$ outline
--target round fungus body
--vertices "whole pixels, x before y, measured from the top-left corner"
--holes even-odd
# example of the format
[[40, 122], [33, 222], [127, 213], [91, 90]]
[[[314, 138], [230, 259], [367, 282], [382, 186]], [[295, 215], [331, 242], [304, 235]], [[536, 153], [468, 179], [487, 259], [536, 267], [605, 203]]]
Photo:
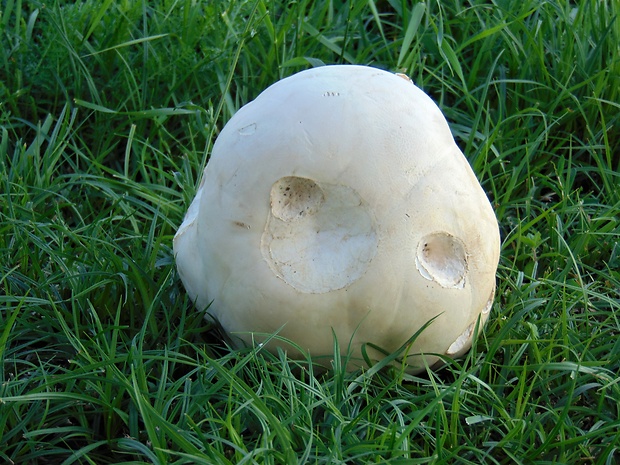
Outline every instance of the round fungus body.
[[[428, 321], [433, 320], [413, 341], [404, 355], [411, 373], [433, 365], [443, 356], [458, 357], [468, 350], [478, 327], [482, 327], [489, 315], [494, 296], [500, 244], [498, 224], [489, 201], [452, 136], [445, 118], [429, 97], [404, 76], [369, 67], [342, 65], [309, 69], [275, 83], [233, 116], [219, 135], [197, 193], [173, 242], [180, 277], [197, 308], [208, 310], [235, 339], [251, 345], [276, 332], [317, 358], [333, 358], [335, 336], [344, 355], [350, 355], [348, 369], [366, 365], [362, 353], [374, 361], [406, 344]], [[269, 350], [281, 346], [294, 353], [294, 348], [275, 337], [266, 346]]]

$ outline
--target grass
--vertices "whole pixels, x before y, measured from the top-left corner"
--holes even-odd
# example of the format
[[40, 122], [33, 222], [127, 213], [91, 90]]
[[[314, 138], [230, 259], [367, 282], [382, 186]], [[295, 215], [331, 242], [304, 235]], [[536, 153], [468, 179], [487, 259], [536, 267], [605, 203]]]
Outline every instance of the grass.
[[[11, 464], [174, 464], [253, 463], [612, 464], [620, 462], [620, 52], [620, 4], [616, 1], [454, 0], [414, 3], [396, 0], [331, 2], [257, 0], [221, 2], [179, 0], [50, 2], [7, 0], [0, 11], [0, 396], [0, 461]], [[318, 372], [310, 364], [256, 349], [230, 350], [221, 342], [221, 332], [193, 309], [175, 271], [170, 241], [191, 199], [217, 133], [237, 109], [279, 78], [324, 63], [361, 63], [406, 73], [438, 102], [496, 210], [503, 238], [496, 300], [490, 321], [469, 354], [439, 370], [414, 377], [394, 368], [345, 373], [336, 358], [333, 371]]]

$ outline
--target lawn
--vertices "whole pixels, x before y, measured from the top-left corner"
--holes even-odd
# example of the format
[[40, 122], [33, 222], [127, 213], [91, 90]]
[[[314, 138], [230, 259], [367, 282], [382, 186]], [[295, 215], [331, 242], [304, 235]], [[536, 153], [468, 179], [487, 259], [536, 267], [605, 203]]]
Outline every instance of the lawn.
[[[0, 462], [10, 464], [367, 464], [620, 464], [620, 2], [616, 0], [431, 0], [421, 3], [402, 0], [296, 1], [268, 0], [39, 1], [3, 0], [0, 12], [0, 436]], [[192, 307], [173, 264], [172, 239], [194, 194], [217, 134], [235, 111], [275, 81], [309, 67], [336, 63], [362, 64], [407, 74], [442, 108], [457, 141], [493, 204], [500, 226], [502, 241], [497, 293], [489, 322], [465, 358], [448, 362], [442, 369], [413, 376], [393, 366], [347, 373], [336, 356], [332, 371], [257, 349], [229, 350], [220, 329]]]

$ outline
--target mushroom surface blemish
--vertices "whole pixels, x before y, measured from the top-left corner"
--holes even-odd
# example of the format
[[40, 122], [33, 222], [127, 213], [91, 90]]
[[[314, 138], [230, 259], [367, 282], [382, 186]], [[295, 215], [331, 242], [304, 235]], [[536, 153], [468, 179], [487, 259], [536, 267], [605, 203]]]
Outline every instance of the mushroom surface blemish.
[[447, 233], [434, 233], [423, 238], [418, 245], [415, 262], [419, 272], [425, 278], [436, 282], [444, 288], [457, 288], [462, 289], [465, 284], [465, 279], [467, 271], [467, 255], [462, 241]]
[[276, 276], [297, 290], [309, 293], [323, 293], [343, 288], [361, 277], [377, 250], [377, 237], [373, 220], [367, 205], [356, 192], [347, 186], [328, 184], [320, 185], [307, 178], [288, 176], [275, 182], [271, 190], [271, 209], [261, 241], [261, 249], [265, 259]]

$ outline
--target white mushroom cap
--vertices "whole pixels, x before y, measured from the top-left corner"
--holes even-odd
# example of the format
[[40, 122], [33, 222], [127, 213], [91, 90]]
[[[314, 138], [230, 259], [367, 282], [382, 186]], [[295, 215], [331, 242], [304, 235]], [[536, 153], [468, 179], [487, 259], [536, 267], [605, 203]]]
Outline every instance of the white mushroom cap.
[[[333, 349], [333, 330], [343, 351], [359, 358], [361, 345], [370, 341], [388, 351], [396, 350], [430, 319], [438, 317], [416, 340], [408, 353], [460, 355], [469, 349], [477, 320], [485, 323], [493, 301], [500, 243], [498, 224], [488, 199], [456, 143], [440, 110], [425, 93], [401, 76], [369, 67], [344, 65], [313, 68], [277, 82], [236, 113], [220, 133], [197, 194], [173, 242], [180, 277], [196, 305], [216, 317], [224, 328], [249, 343], [256, 340], [251, 333], [279, 333], [316, 356], [329, 356]], [[409, 358], [412, 372], [424, 365], [419, 357]], [[425, 363], [432, 365], [438, 357], [427, 354]], [[379, 352], [367, 351], [380, 359]]]

